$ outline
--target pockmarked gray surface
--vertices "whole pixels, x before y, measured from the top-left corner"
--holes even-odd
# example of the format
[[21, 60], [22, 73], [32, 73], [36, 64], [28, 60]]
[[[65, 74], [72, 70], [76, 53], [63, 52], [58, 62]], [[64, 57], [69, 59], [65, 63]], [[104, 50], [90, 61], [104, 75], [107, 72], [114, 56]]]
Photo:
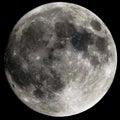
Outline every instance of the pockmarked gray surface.
[[6, 76], [13, 90], [19, 99], [26, 105], [30, 108], [39, 113], [47, 115], [61, 117], [74, 115], [82, 112], [87, 110], [99, 102], [106, 93], [110, 87], [113, 81], [116, 69], [117, 63], [117, 56], [116, 47], [112, 36], [110, 32], [106, 26], [101, 19], [97, 17], [94, 13], [83, 7], [70, 3], [58, 2], [43, 5], [36, 8], [24, 15], [17, 23], [13, 29], [10, 36], [6, 50], [5, 55], [5, 70]]

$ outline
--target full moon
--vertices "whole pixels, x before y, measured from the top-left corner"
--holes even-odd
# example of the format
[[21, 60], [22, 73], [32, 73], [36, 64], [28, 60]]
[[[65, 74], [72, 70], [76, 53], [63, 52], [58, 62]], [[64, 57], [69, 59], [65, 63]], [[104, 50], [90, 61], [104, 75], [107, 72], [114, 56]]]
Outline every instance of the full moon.
[[115, 44], [112, 36], [110, 32], [102, 20], [98, 17], [94, 13], [83, 7], [75, 4], [63, 2], [55, 2], [42, 5], [32, 10], [26, 14], [17, 22], [12, 31], [10, 35], [8, 43], [6, 48], [4, 60], [5, 62], [5, 72], [6, 76], [11, 88], [19, 99], [27, 106], [34, 111], [47, 115], [51, 116], [58, 117], [70, 116], [75, 115], [87, 110], [93, 106], [100, 101], [107, 92], [111, 85], [113, 81], [116, 70], [117, 62], [117, 53]]

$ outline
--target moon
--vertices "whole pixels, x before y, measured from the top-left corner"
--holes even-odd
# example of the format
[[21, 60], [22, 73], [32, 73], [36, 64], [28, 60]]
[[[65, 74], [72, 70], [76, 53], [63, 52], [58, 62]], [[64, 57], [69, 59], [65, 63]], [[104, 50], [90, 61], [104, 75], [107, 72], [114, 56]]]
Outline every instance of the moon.
[[55, 2], [42, 5], [32, 10], [26, 14], [17, 22], [12, 31], [10, 35], [8, 43], [6, 48], [4, 60], [5, 60], [5, 72], [7, 79], [10, 84], [11, 88], [19, 99], [27, 106], [34, 111], [41, 113], [45, 115], [57, 117], [62, 117], [75, 115], [87, 110], [92, 107], [102, 99], [109, 89], [113, 81], [115, 75], [117, 63], [117, 53], [115, 44], [112, 36], [110, 32], [107, 27], [99, 17], [89, 10], [81, 6], [75, 4], [63, 2]]

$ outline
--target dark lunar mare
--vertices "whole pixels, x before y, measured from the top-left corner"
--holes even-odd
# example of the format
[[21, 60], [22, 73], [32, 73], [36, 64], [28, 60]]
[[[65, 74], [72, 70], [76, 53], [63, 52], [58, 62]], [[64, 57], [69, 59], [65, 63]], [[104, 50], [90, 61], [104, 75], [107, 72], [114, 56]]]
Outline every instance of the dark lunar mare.
[[22, 41], [24, 46], [25, 45], [24, 47], [31, 50], [36, 50], [36, 48], [41, 48], [45, 47], [48, 43], [50, 41], [46, 40], [43, 40], [43, 36], [45, 33], [45, 32], [44, 28], [45, 30], [44, 26], [45, 27], [44, 23], [40, 21], [36, 21], [35, 23], [30, 23], [30, 25], [26, 28], [23, 30], [23, 33], [21, 39], [21, 43]]
[[29, 86], [31, 82], [30, 78], [30, 74], [27, 72], [23, 71], [23, 69], [21, 67], [20, 61], [18, 57], [16, 57], [11, 54], [11, 50], [9, 49], [7, 49], [5, 56], [5, 66], [6, 70], [8, 70], [11, 75], [13, 79], [12, 80], [21, 88], [26, 87], [24, 86]]
[[[5, 66], [7, 70], [8, 70], [11, 75], [13, 79], [12, 79], [21, 89], [31, 86], [29, 85], [33, 85], [36, 88], [33, 93], [34, 93], [34, 95], [38, 98], [42, 98], [46, 96], [50, 99], [52, 99], [52, 97], [55, 97], [53, 93], [53, 92], [57, 92], [62, 90], [65, 86], [65, 84], [61, 79], [61, 75], [51, 68], [49, 67], [47, 67], [47, 69], [50, 69], [46, 71], [46, 66], [39, 68], [35, 68], [29, 67], [29, 69], [28, 71], [24, 71], [22, 67], [21, 66], [20, 60], [19, 57], [15, 57], [15, 56], [13, 57], [11, 53], [11, 50], [8, 49], [6, 53]], [[38, 75], [40, 76], [40, 79], [36, 79], [35, 76]]]
[[101, 24], [96, 20], [91, 20], [91, 22], [90, 23], [93, 28], [94, 29], [98, 31], [102, 30], [101, 29]]
[[67, 20], [62, 20], [64, 21], [56, 22], [55, 25], [55, 31], [57, 38], [56, 43], [55, 41], [54, 48], [57, 49], [62, 49], [66, 48], [67, 40], [68, 37], [69, 39], [74, 32], [75, 34], [76, 29], [75, 31], [75, 26]]
[[72, 36], [72, 38], [70, 42], [71, 42], [73, 47], [79, 51], [87, 52], [85, 51], [87, 51], [87, 47], [89, 44], [93, 44], [93, 41], [91, 39], [91, 34], [89, 33], [84, 29], [81, 30], [83, 31], [78, 32], [76, 31]]
[[[52, 65], [53, 61], [56, 61], [61, 60], [53, 54], [56, 49], [63, 49], [59, 47], [60, 45], [60, 39], [62, 38], [58, 38], [57, 44], [59, 44], [55, 47], [47, 48], [47, 44], [49, 43], [49, 40], [43, 40], [43, 36], [45, 33], [44, 24], [39, 21], [38, 21], [34, 23], [32, 23], [26, 28], [21, 32], [24, 34], [22, 34], [20, 42], [16, 42], [16, 38], [11, 36], [10, 40], [14, 47], [16, 47], [15, 46], [19, 48], [18, 52], [16, 56], [13, 56], [13, 50], [8, 48], [6, 52], [5, 60], [6, 66], [5, 66], [8, 70], [10, 73], [12, 77], [14, 82], [22, 89], [30, 86], [31, 84], [35, 86], [36, 89], [35, 89], [33, 93], [36, 97], [43, 98], [46, 96], [51, 98], [54, 96], [53, 92], [57, 92], [62, 90], [65, 86], [65, 84], [61, 79], [61, 75], [54, 70], [50, 67]], [[42, 48], [46, 49], [47, 53], [47, 56], [43, 58], [43, 67], [39, 68], [39, 67], [34, 68], [28, 59], [27, 55], [32, 52], [35, 51], [42, 49]], [[20, 60], [20, 57], [23, 57], [26, 62], [27, 62], [28, 66], [28, 71], [26, 71], [22, 68], [22, 64]], [[35, 75], [39, 75], [40, 77], [38, 80]], [[68, 33], [64, 33], [68, 35], [69, 31], [67, 30]], [[48, 69], [46, 73], [46, 68]], [[13, 43], [15, 42], [16, 44]], [[42, 63], [37, 63], [40, 64]], [[68, 26], [69, 28], [69, 25]], [[65, 36], [66, 38], [66, 35]], [[65, 41], [65, 38], [64, 39]], [[21, 55], [18, 55], [19, 54]]]
[[56, 22], [55, 25], [55, 29], [56, 35], [60, 38], [66, 38], [71, 36], [71, 33], [72, 35], [75, 31], [75, 28], [73, 24], [71, 22], [70, 24], [68, 20], [67, 20], [60, 22]]
[[91, 56], [89, 53], [88, 49], [88, 45], [91, 45], [96, 46], [97, 50], [103, 55], [105, 55], [106, 58], [104, 58], [104, 62], [108, 62], [109, 52], [107, 48], [108, 44], [107, 39], [103, 37], [95, 35], [95, 34], [89, 31], [89, 33], [86, 28], [82, 28], [81, 26], [80, 31], [76, 31], [72, 36], [70, 42], [74, 49], [78, 52], [83, 52], [83, 57], [90, 59], [90, 61], [93, 66], [100, 65], [102, 61], [99, 61], [97, 56]]
[[56, 72], [56, 71], [51, 68], [49, 69], [49, 73], [47, 73], [45, 69], [47, 68], [43, 68], [39, 71], [40, 79], [41, 80], [34, 81], [32, 84], [35, 86], [36, 90], [34, 91], [34, 95], [39, 98], [39, 97], [42, 98], [46, 96], [49, 98], [51, 98], [51, 96], [54, 96], [53, 92], [58, 92], [62, 90], [63, 90], [64, 86], [65, 88], [65, 84], [61, 79], [61, 78], [60, 74]]

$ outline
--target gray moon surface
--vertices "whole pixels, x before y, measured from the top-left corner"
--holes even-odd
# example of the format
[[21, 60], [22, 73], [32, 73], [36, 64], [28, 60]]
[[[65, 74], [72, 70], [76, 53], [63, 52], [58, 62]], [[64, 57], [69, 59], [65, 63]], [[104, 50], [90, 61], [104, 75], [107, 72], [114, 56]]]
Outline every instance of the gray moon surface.
[[31, 109], [39, 113], [46, 115], [57, 117], [71, 116], [82, 112], [87, 110], [93, 106], [100, 101], [109, 89], [113, 81], [116, 70], [117, 62], [117, 53], [115, 44], [112, 36], [110, 32], [102, 20], [89, 10], [85, 8], [75, 4], [62, 2], [55, 2], [42, 5], [32, 10], [26, 14], [17, 22], [12, 31], [9, 38], [8, 44], [6, 48], [4, 60], [5, 60], [5, 71], [7, 79], [10, 84], [11, 88], [19, 99], [26, 105]]

